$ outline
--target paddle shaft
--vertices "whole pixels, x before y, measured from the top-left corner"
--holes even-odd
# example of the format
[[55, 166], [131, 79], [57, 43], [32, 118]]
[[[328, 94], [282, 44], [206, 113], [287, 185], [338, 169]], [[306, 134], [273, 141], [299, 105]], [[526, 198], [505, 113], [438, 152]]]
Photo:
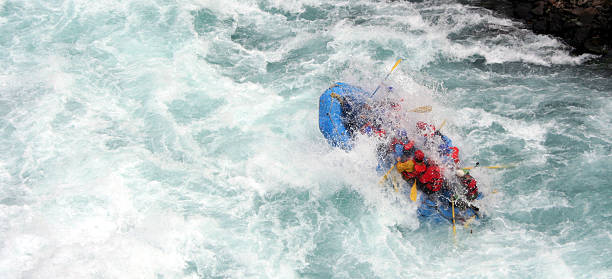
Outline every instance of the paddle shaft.
[[374, 96], [381, 86], [382, 82], [384, 82], [390, 75], [399, 64], [402, 60], [403, 59], [398, 59], [394, 66], [393, 66], [391, 70], [385, 77], [370, 96], [370, 98]]
[[453, 221], [452, 219], [453, 223], [453, 234], [455, 237], [456, 233], [455, 216], [455, 205], [454, 207], [455, 203], [454, 200], [455, 199], [451, 200], [452, 206], [452, 215]]
[[391, 172], [394, 169], [395, 165], [392, 165], [392, 166], [387, 172], [381, 179], [379, 182], [379, 184], [381, 184], [386, 180], [388, 176]]

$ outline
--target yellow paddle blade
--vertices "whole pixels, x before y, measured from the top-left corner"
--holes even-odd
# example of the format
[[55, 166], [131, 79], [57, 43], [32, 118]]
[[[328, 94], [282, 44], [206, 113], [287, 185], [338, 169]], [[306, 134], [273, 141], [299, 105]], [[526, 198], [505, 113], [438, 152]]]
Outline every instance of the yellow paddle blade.
[[471, 217], [467, 220], [466, 220], [464, 224], [464, 228], [467, 228], [465, 229], [469, 228], [469, 225], [475, 220], [476, 216], [473, 216]]
[[446, 123], [446, 120], [443, 120], [442, 124], [439, 126], [438, 131], [439, 131], [443, 128]]
[[393, 71], [399, 64], [402, 60], [403, 59], [398, 59], [394, 66], [392, 68], [390, 72], [390, 73], [393, 72]]
[[417, 191], [416, 182], [416, 178], [411, 189], [410, 195], [410, 199], [413, 201], [416, 201], [417, 197]]
[[427, 106], [423, 106], [416, 108], [412, 110], [411, 111], [411, 112], [424, 113], [431, 112], [432, 110], [432, 106], [428, 105]]

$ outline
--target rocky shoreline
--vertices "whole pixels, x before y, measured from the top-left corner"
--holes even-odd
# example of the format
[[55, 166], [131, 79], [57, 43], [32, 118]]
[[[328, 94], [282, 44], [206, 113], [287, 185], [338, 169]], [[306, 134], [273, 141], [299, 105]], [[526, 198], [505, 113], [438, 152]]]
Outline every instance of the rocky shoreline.
[[612, 0], [516, 0], [512, 1], [504, 0], [487, 1], [483, 0], [462, 1], [461, 2], [494, 10], [512, 18], [520, 20], [530, 29], [539, 34], [549, 34], [560, 38], [574, 49], [573, 54], [591, 53], [601, 55], [609, 59], [612, 54]]

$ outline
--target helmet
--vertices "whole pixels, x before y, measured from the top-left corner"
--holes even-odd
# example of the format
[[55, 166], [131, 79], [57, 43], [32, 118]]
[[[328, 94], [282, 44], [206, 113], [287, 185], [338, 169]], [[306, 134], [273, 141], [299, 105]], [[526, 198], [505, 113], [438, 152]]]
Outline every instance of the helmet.
[[416, 124], [417, 128], [421, 130], [424, 130], [427, 126], [427, 124], [421, 121], [418, 121]]
[[458, 169], [456, 172], [456, 174], [458, 177], [462, 177], [466, 174], [462, 169]]
[[414, 154], [414, 159], [417, 161], [423, 161], [424, 157], [424, 153], [420, 150], [416, 150]]
[[451, 156], [454, 160], [454, 161], [456, 164], [459, 163], [459, 149], [456, 147], [452, 147], [451, 149], [452, 151]]

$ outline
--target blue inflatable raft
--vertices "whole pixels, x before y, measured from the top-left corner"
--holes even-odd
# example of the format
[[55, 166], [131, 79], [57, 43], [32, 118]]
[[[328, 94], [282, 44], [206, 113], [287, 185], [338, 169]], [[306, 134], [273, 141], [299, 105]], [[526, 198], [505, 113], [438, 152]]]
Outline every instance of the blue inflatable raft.
[[[359, 118], [360, 108], [367, 102], [369, 93], [361, 88], [344, 83], [336, 83], [321, 95], [319, 101], [319, 129], [330, 145], [341, 148], [345, 150], [351, 150], [353, 146], [353, 142], [355, 127], [361, 127], [362, 123], [358, 123]], [[420, 219], [425, 221], [438, 222], [452, 221], [453, 217], [453, 209], [450, 200], [451, 192], [442, 193], [436, 196], [429, 196], [420, 192], [418, 201], [419, 205], [417, 211]], [[454, 209], [456, 222], [461, 223], [466, 221], [480, 218], [477, 211], [474, 207], [469, 207], [461, 209], [457, 207]], [[450, 138], [447, 143], [450, 145]], [[481, 194], [478, 199], [482, 198]]]
[[351, 151], [352, 147], [353, 132], [350, 128], [350, 122], [356, 118], [352, 116], [358, 113], [354, 111], [361, 105], [364, 104], [368, 94], [365, 90], [345, 83], [336, 83], [322, 94], [319, 101], [319, 127], [322, 134], [326, 138], [330, 145]]

